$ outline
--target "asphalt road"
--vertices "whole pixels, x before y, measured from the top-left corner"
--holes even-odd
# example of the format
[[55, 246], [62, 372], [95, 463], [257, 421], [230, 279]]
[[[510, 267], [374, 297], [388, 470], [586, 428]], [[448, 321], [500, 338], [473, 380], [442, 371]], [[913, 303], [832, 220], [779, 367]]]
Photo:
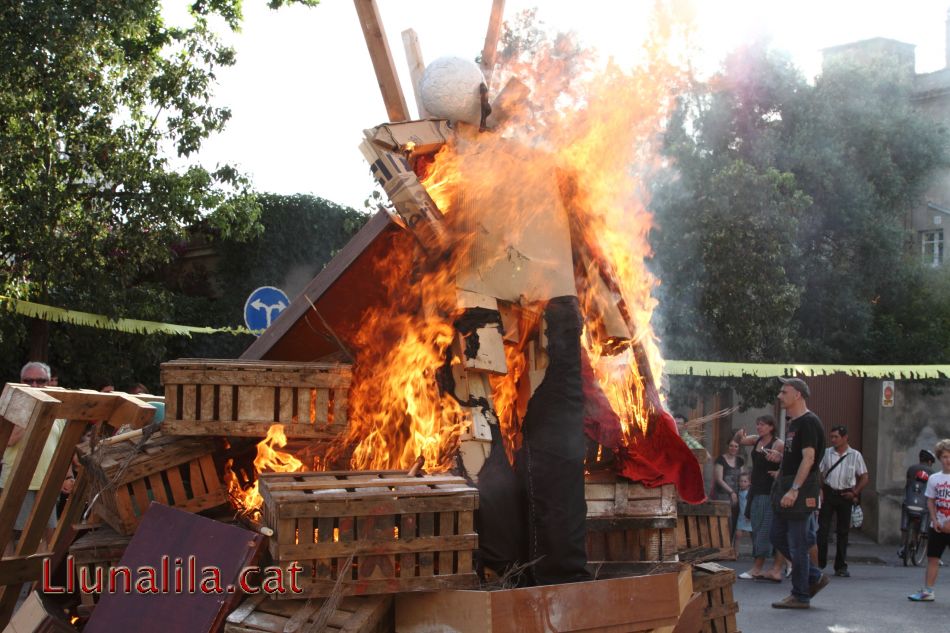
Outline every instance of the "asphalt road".
[[[810, 609], [798, 611], [772, 609], [771, 603], [790, 594], [790, 584], [788, 580], [780, 584], [758, 581], [736, 580], [734, 595], [740, 606], [737, 622], [742, 633], [950, 633], [950, 565], [941, 568], [935, 590], [936, 601], [931, 603], [913, 603], [906, 598], [923, 584], [924, 567], [903, 567], [897, 560], [896, 547], [875, 545], [860, 539], [851, 550], [855, 553], [849, 565], [851, 578], [832, 577], [830, 584], [812, 600]], [[751, 567], [751, 558], [743, 556], [737, 561], [720, 563], [742, 572]], [[834, 544], [829, 554], [833, 557]]]

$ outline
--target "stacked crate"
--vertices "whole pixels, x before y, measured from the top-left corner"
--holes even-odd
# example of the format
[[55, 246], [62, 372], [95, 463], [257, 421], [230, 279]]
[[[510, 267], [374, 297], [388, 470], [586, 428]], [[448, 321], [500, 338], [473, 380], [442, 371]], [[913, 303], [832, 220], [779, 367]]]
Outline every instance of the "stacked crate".
[[731, 504], [727, 501], [708, 501], [701, 504], [688, 504], [680, 502], [677, 506], [677, 522], [676, 526], [678, 547], [681, 555], [688, 559], [696, 556], [709, 560], [735, 560], [737, 556], [730, 531]]
[[[227, 489], [222, 483], [214, 462], [215, 443], [211, 438], [169, 436], [158, 432], [143, 440], [142, 431], [133, 431], [104, 441], [99, 444], [88, 463], [91, 476], [91, 498], [94, 513], [122, 535], [130, 535], [134, 533], [149, 505], [153, 501], [194, 513], [213, 508], [227, 502]], [[80, 455], [89, 455], [93, 450], [87, 443], [79, 447]]]
[[650, 488], [638, 483], [631, 482], [610, 473], [603, 472], [588, 474], [585, 481], [585, 495], [587, 503], [587, 546], [588, 560], [595, 561], [637, 562], [642, 561], [672, 561], [676, 559], [676, 499], [674, 486], [666, 485]]
[[705, 604], [703, 614], [703, 633], [741, 633], [738, 629], [736, 615], [739, 609], [739, 605], [734, 598], [733, 587], [736, 580], [736, 575], [734, 570], [715, 563], [695, 563], [693, 567], [692, 577], [693, 583], [693, 591], [704, 594]]
[[[344, 595], [372, 594], [474, 587], [477, 583], [473, 558], [479, 542], [474, 527], [474, 513], [478, 504], [477, 490], [460, 477], [441, 475], [411, 477], [400, 471], [366, 471], [362, 472], [323, 472], [267, 473], [261, 475], [259, 490], [264, 500], [263, 523], [274, 531], [269, 547], [272, 559], [284, 568], [295, 561], [303, 568], [301, 586], [307, 594], [327, 597], [340, 579]], [[354, 558], [349, 572], [340, 578], [349, 556]]]
[[346, 428], [348, 391], [350, 383], [350, 367], [342, 364], [192, 359], [184, 359], [162, 364], [161, 376], [165, 389], [166, 417], [163, 427], [167, 433], [179, 435], [214, 435], [244, 437], [264, 437], [273, 423], [283, 424], [286, 437], [331, 440]]

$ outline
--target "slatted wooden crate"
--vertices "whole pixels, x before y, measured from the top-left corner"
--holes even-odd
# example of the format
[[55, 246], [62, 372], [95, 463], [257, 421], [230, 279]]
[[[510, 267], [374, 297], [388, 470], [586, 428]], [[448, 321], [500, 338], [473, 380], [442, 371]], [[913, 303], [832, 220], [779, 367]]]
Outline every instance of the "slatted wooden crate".
[[586, 519], [587, 533], [586, 537], [587, 557], [589, 561], [634, 562], [661, 561], [675, 561], [677, 552], [675, 532], [676, 519], [671, 517], [601, 517]]
[[[90, 491], [95, 513], [120, 534], [129, 535], [134, 533], [150, 503], [154, 501], [194, 513], [227, 503], [227, 489], [221, 482], [212, 457], [216, 444], [211, 438], [179, 437], [155, 433], [139, 450], [135, 449], [141, 439], [141, 431], [136, 431], [104, 441], [86, 463], [92, 479]], [[89, 445], [80, 445], [80, 454], [89, 455]]]
[[730, 532], [731, 507], [729, 501], [708, 501], [701, 504], [692, 505], [680, 502], [677, 507], [677, 526], [676, 530], [677, 546], [680, 551], [702, 549], [707, 550], [705, 558], [721, 560], [735, 560], [737, 556]]
[[349, 365], [340, 364], [192, 359], [182, 359], [162, 364], [162, 381], [165, 387], [166, 417], [163, 426], [167, 433], [181, 435], [218, 435], [252, 437], [264, 437], [272, 424], [281, 423], [288, 438], [333, 439], [345, 428], [347, 417], [347, 399], [351, 376]]
[[323, 597], [330, 593], [348, 556], [353, 555], [352, 569], [343, 582], [344, 595], [372, 594], [473, 587], [477, 582], [473, 564], [473, 553], [478, 544], [474, 526], [474, 513], [478, 503], [477, 490], [467, 485], [463, 478], [444, 475], [409, 477], [398, 471], [267, 473], [261, 475], [259, 488], [263, 499], [263, 522], [276, 532], [270, 540], [270, 554], [281, 566], [296, 560], [303, 568], [301, 588]]
[[598, 472], [585, 475], [585, 495], [588, 517], [643, 517], [647, 518], [670, 517], [675, 518], [677, 509], [675, 485], [669, 484], [649, 488], [641, 484], [623, 479], [610, 472]]
[[[282, 601], [267, 600], [264, 595], [257, 595], [246, 600], [228, 616], [223, 633], [284, 633], [288, 631], [310, 631], [323, 607], [323, 601], [292, 600]], [[323, 632], [328, 633], [390, 633], [393, 629], [393, 600], [391, 596], [374, 596], [344, 597], [330, 615]]]
[[84, 590], [83, 583], [84, 576], [87, 589], [96, 582], [96, 570], [101, 569], [103, 584], [108, 581], [109, 570], [119, 563], [131, 537], [119, 534], [109, 527], [103, 526], [81, 536], [70, 546], [69, 551], [74, 567], [75, 587], [79, 590], [81, 603], [90, 608], [98, 599], [98, 593]]
[[704, 594], [705, 604], [703, 615], [703, 633], [742, 633], [738, 630], [736, 615], [740, 609], [738, 603], [734, 598], [733, 589], [736, 579], [735, 570], [713, 563], [699, 563], [693, 565], [692, 577], [693, 583], [693, 591]]

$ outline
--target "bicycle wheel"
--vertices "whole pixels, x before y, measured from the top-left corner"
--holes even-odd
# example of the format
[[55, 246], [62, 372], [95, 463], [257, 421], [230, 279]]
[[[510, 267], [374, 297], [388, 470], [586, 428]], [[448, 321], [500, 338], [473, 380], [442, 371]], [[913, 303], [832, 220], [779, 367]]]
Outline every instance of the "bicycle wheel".
[[913, 563], [916, 567], [920, 565], [926, 560], [926, 555], [928, 538], [926, 534], [918, 532], [915, 546], [914, 548]]
[[903, 532], [902, 557], [903, 566], [907, 566], [911, 563], [912, 555], [911, 549], [915, 545], [917, 532], [916, 521], [911, 520], [907, 530]]

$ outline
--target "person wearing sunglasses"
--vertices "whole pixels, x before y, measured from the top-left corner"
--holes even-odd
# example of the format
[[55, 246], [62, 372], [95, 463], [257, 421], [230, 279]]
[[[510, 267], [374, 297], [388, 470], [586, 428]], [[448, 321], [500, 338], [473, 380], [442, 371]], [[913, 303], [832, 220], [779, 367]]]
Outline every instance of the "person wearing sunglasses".
[[[35, 470], [14, 525], [14, 540], [18, 539], [32, 511], [36, 498], [51, 462], [66, 422], [58, 418], [53, 424]], [[27, 430], [15, 425], [3, 455], [3, 467], [0, 473], [0, 491], [4, 488], [20, 449], [20, 443]], [[29, 362], [20, 371], [20, 382], [28, 386], [41, 388], [49, 386], [51, 379], [51, 372], [49, 366], [40, 362]], [[47, 522], [46, 538], [48, 543], [57, 522], [57, 518], [55, 508]], [[14, 541], [8, 544], [8, 552], [13, 545]]]

